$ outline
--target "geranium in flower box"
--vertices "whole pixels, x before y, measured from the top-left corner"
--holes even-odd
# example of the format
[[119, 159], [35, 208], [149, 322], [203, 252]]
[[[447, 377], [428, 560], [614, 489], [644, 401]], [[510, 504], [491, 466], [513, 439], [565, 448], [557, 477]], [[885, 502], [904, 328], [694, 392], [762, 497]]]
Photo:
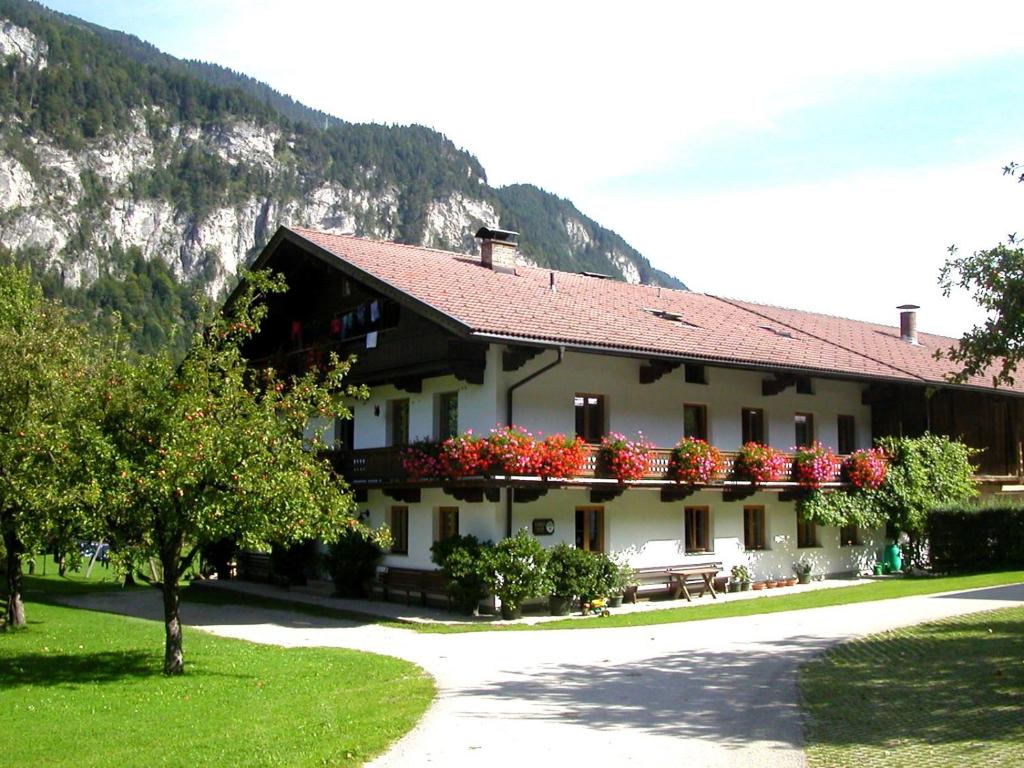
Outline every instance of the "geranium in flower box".
[[548, 435], [534, 447], [538, 454], [536, 464], [537, 472], [543, 479], [554, 478], [571, 479], [579, 476], [584, 468], [587, 454], [585, 444], [581, 437], [569, 438], [560, 434]]
[[783, 480], [786, 474], [787, 464], [787, 459], [784, 453], [771, 447], [754, 442], [748, 442], [741, 447], [734, 460], [733, 469], [736, 476], [742, 479], [746, 479], [756, 484]]
[[401, 461], [403, 469], [409, 480], [416, 481], [431, 478], [441, 477], [444, 473], [440, 458], [442, 447], [439, 443], [431, 441], [421, 440], [415, 442], [403, 450], [401, 454]]
[[877, 489], [884, 483], [887, 471], [888, 460], [884, 452], [878, 448], [872, 449], [861, 449], [850, 455], [843, 463], [843, 472], [852, 485], [859, 489]]
[[793, 463], [793, 477], [802, 487], [816, 488], [835, 479], [840, 469], [841, 464], [840, 460], [830, 449], [818, 442], [814, 442], [811, 446], [794, 448]]
[[720, 472], [724, 464], [722, 455], [718, 449], [701, 439], [685, 437], [672, 450], [669, 464], [668, 477], [676, 482], [696, 485], [709, 483], [716, 473]]
[[618, 433], [611, 433], [603, 438], [599, 450], [599, 463], [605, 473], [617, 479], [620, 483], [639, 480], [643, 478], [649, 470], [654, 446], [644, 441], [641, 434], [637, 440], [631, 440]]
[[487, 440], [475, 435], [470, 430], [463, 434], [446, 439], [441, 445], [439, 460], [441, 475], [449, 479], [457, 479], [463, 477], [479, 476], [489, 474], [491, 464]]
[[492, 429], [487, 439], [487, 449], [491, 473], [502, 475], [538, 475], [538, 458], [537, 443], [533, 435], [525, 429], [514, 426], [498, 426]]

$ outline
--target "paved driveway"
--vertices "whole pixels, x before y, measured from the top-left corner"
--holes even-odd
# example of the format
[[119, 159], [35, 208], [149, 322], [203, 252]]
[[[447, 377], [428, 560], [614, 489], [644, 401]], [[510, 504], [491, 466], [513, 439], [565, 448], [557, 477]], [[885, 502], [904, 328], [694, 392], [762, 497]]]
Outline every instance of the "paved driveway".
[[[792, 612], [637, 628], [434, 635], [273, 610], [189, 604], [182, 609], [185, 623], [219, 635], [287, 646], [346, 647], [393, 655], [418, 663], [436, 678], [440, 695], [419, 725], [372, 766], [573, 766], [799, 766], [804, 765], [796, 676], [799, 664], [828, 645], [847, 638], [957, 614], [1024, 604], [1024, 584], [952, 594], [918, 597]], [[159, 595], [144, 593], [94, 595], [76, 602], [85, 607], [159, 617]]]

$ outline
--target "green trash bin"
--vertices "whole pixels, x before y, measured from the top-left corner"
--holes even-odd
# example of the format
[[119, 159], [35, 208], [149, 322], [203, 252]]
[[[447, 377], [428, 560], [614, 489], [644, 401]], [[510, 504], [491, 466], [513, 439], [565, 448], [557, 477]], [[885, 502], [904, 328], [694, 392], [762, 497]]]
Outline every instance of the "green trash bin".
[[899, 573], [902, 569], [902, 561], [898, 545], [894, 544], [890, 544], [885, 547], [883, 557], [883, 563], [887, 572], [894, 573]]

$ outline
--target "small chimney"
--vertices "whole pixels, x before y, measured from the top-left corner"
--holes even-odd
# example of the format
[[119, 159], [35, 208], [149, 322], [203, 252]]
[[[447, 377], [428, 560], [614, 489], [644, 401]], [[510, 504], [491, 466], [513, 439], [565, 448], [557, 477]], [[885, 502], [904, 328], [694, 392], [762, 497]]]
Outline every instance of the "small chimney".
[[481, 261], [482, 265], [497, 272], [514, 274], [515, 270], [518, 236], [517, 232], [486, 228], [482, 226], [475, 235], [481, 242]]
[[898, 307], [901, 311], [900, 318], [900, 329], [901, 339], [909, 344], [918, 345], [917, 324], [916, 310], [920, 308], [918, 305], [906, 304]]

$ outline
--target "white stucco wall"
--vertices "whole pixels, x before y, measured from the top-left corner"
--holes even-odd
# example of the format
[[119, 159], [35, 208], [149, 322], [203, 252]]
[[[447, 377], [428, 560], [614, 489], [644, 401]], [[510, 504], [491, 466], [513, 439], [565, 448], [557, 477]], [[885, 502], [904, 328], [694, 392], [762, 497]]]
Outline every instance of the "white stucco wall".
[[[882, 531], [862, 531], [860, 546], [839, 546], [839, 529], [818, 527], [818, 547], [798, 548], [796, 514], [793, 502], [780, 502], [776, 494], [760, 492], [740, 502], [724, 502], [720, 493], [702, 490], [684, 501], [664, 503], [656, 491], [633, 489], [601, 505], [592, 505], [587, 489], [556, 489], [532, 503], [513, 503], [513, 529], [531, 529], [533, 519], [553, 519], [555, 534], [536, 537], [546, 548], [563, 541], [572, 545], [575, 537], [575, 510], [582, 506], [602, 506], [605, 511], [605, 542], [607, 551], [621, 554], [635, 567], [721, 561], [726, 574], [734, 564], [747, 564], [756, 579], [788, 577], [793, 574], [793, 565], [802, 558], [812, 563], [815, 575], [855, 572], [872, 567], [884, 543]], [[407, 555], [387, 555], [384, 564], [399, 567], [432, 568], [429, 549], [436, 537], [438, 509], [443, 506], [459, 507], [460, 533], [496, 541], [505, 535], [505, 490], [499, 502], [465, 503], [448, 497], [439, 489], [425, 489], [418, 504], [397, 503], [379, 491], [370, 491], [368, 501], [359, 508], [370, 510], [369, 525], [376, 526], [388, 521], [391, 506], [409, 507], [409, 551]], [[684, 506], [708, 506], [713, 551], [696, 555], [685, 553]], [[746, 505], [765, 506], [766, 549], [746, 552], [743, 540], [743, 510]]]

